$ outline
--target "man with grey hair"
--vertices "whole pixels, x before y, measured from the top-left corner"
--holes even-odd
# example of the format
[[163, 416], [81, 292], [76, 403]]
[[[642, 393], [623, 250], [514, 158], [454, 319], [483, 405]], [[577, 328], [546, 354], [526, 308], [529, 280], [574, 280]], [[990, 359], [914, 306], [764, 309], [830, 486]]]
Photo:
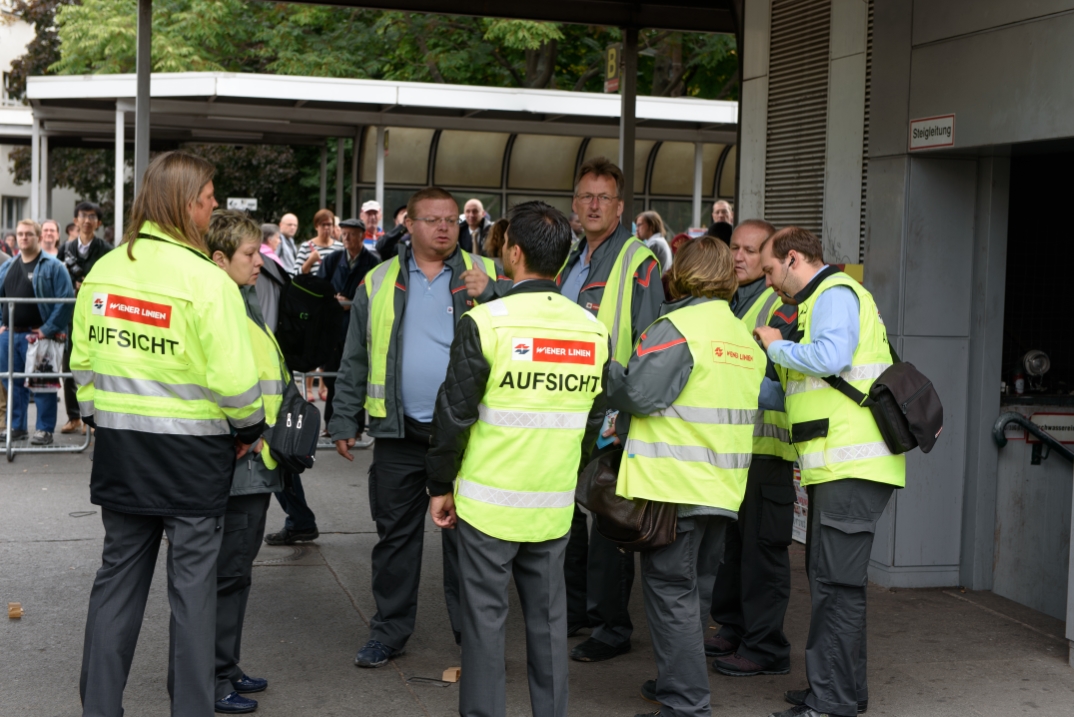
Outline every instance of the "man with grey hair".
[[276, 252], [285, 271], [292, 276], [297, 273], [298, 267], [296, 263], [297, 251], [295, 240], [299, 225], [296, 214], [288, 213], [282, 216], [279, 222], [280, 242]]

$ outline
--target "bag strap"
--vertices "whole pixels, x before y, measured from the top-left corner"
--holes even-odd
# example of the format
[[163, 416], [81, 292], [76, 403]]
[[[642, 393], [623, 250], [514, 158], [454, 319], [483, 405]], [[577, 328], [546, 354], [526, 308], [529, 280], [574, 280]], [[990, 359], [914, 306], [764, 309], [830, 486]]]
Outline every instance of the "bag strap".
[[856, 404], [862, 407], [869, 407], [874, 405], [875, 401], [852, 385], [840, 376], [827, 376], [822, 379], [835, 389], [846, 396]]

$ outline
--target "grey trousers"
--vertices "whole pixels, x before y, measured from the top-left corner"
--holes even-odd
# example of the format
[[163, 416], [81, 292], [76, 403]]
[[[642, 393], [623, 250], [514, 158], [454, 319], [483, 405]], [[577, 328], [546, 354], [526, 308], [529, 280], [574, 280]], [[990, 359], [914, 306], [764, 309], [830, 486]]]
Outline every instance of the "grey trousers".
[[239, 666], [244, 619], [252, 581], [252, 568], [264, 535], [267, 513], [272, 493], [229, 497], [225, 516], [223, 538], [216, 567], [216, 700], [222, 699], [234, 690], [231, 681], [242, 679], [243, 671]]
[[221, 518], [206, 518], [133, 515], [102, 509], [105, 537], [101, 567], [97, 573], [91, 593], [85, 635], [80, 687], [84, 717], [120, 717], [123, 713], [122, 698], [143, 619], [146, 602], [163, 533], [168, 535], [167, 563], [169, 600], [171, 609], [169, 684], [173, 717], [212, 717], [215, 712], [213, 654], [216, 599], [216, 563], [223, 533]]
[[894, 490], [893, 486], [860, 479], [843, 479], [808, 487], [809, 501], [806, 565], [812, 600], [812, 611], [805, 655], [810, 692], [805, 702], [818, 712], [847, 717], [856, 717], [858, 701], [867, 701], [866, 601], [867, 571], [877, 522]]
[[520, 599], [526, 631], [527, 660], [531, 710], [534, 717], [566, 717], [568, 697], [567, 613], [564, 562], [568, 537], [535, 543], [518, 543], [501, 540], [488, 535], [460, 519], [457, 526], [461, 591], [462, 649], [462, 676], [459, 701], [460, 717], [505, 717], [506, 711], [505, 641], [509, 582], [513, 576]]
[[714, 575], [723, 555], [725, 538], [731, 519], [723, 516], [696, 516], [679, 519], [676, 542], [659, 549], [641, 553], [641, 570], [645, 609], [658, 670], [656, 697], [661, 704], [660, 717], [694, 717], [711, 715], [708, 667], [705, 656], [701, 606], [712, 593], [702, 596], [698, 581], [699, 575]]

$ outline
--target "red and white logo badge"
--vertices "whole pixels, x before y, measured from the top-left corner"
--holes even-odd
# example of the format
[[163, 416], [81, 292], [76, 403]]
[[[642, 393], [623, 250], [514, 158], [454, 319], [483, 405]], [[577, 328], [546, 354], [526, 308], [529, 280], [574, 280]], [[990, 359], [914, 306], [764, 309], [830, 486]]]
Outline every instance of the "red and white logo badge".
[[518, 361], [533, 361], [533, 339], [529, 338], [515, 338], [512, 342], [512, 359]]
[[101, 293], [94, 293], [92, 309], [92, 314], [121, 319], [133, 322], [165, 328], [170, 328], [172, 306], [117, 295]]
[[512, 354], [514, 359], [527, 361], [595, 365], [595, 343], [591, 342], [558, 340], [537, 338], [531, 339], [527, 338], [521, 339], [515, 338], [513, 342]]
[[749, 367], [754, 365], [756, 361], [754, 351], [750, 348], [737, 345], [725, 342], [711, 341], [712, 353], [712, 358], [715, 363], [720, 363], [732, 365], [740, 367]]

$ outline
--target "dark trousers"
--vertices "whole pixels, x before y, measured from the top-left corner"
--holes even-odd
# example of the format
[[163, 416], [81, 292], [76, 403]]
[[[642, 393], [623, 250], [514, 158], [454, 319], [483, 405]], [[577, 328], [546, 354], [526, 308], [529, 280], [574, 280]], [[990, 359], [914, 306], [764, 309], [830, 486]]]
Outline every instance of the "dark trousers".
[[795, 496], [792, 462], [755, 456], [749, 469], [745, 496], [738, 513], [738, 520], [728, 531], [723, 563], [718, 568], [714, 582], [710, 615], [721, 627], [719, 634], [731, 643], [739, 643], [738, 654], [768, 669], [780, 670], [790, 668], [790, 644], [783, 631], [783, 624], [790, 597], [791, 575], [788, 547], [792, 536]]
[[600, 535], [594, 521], [587, 531], [587, 515], [576, 504], [567, 547], [565, 563], [565, 577], [567, 586], [568, 620], [569, 625], [583, 624], [592, 627], [592, 637], [609, 645], [618, 646], [629, 642], [633, 628], [629, 613], [629, 601], [635, 574], [635, 553], [618, 551], [616, 544]]
[[172, 700], [172, 717], [213, 717], [214, 711], [213, 643], [216, 608], [216, 563], [223, 533], [221, 518], [148, 516], [120, 513], [102, 508], [102, 520], [105, 530], [102, 564], [95, 577], [89, 603], [80, 683], [83, 717], [116, 717], [123, 714], [122, 699], [144, 615], [146, 602], [163, 533], [167, 534], [168, 593], [171, 610], [168, 687]]
[[661, 704], [660, 717], [706, 717], [711, 714], [709, 678], [703, 643], [704, 637], [702, 625], [698, 619], [703, 601], [698, 581], [700, 575], [713, 575], [722, 556], [725, 537], [730, 519], [722, 516], [695, 516], [678, 520], [676, 541], [660, 549], [641, 553], [641, 570], [645, 608], [658, 670], [656, 697]]
[[252, 581], [252, 568], [264, 535], [270, 496], [266, 493], [229, 497], [224, 522], [224, 533], [216, 568], [216, 699], [221, 699], [233, 691], [232, 681], [242, 679], [243, 671], [239, 666], [244, 619]]
[[458, 537], [461, 584], [462, 660], [462, 680], [459, 697], [459, 712], [462, 717], [503, 717], [507, 714], [505, 652], [509, 583], [514, 580], [521, 604], [526, 633], [527, 668], [532, 714], [536, 717], [566, 717], [568, 698], [568, 666], [566, 600], [563, 567], [567, 536], [543, 542], [523, 543], [505, 541], [488, 535], [460, 519], [456, 531]]
[[877, 522], [893, 492], [893, 486], [860, 479], [842, 479], [808, 487], [809, 501], [806, 562], [812, 601], [811, 620], [805, 655], [810, 692], [805, 702], [816, 711], [844, 717], [854, 717], [857, 713], [857, 702], [868, 700], [866, 652], [866, 607], [867, 571]]
[[274, 494], [287, 516], [284, 527], [289, 531], [296, 532], [309, 532], [317, 530], [316, 517], [307, 504], [300, 476], [295, 474], [289, 474], [290, 486], [281, 491]]
[[[415, 627], [426, 518], [429, 505], [425, 459], [429, 444], [429, 424], [420, 424], [407, 419], [406, 439], [378, 438], [374, 445], [373, 461], [369, 473], [369, 494], [371, 513], [377, 529], [379, 539], [372, 552], [372, 590], [377, 610], [370, 622], [370, 639], [379, 641], [395, 650], [403, 649]], [[441, 531], [443, 561], [444, 590], [450, 623], [457, 643], [462, 639], [459, 614], [458, 547], [457, 530]]]
[[[64, 400], [66, 413], [70, 422], [81, 419], [79, 404], [77, 400], [77, 387], [74, 379], [69, 377], [63, 380]], [[72, 331], [69, 329], [64, 351], [62, 363], [62, 372], [70, 372], [70, 359], [72, 347]]]

